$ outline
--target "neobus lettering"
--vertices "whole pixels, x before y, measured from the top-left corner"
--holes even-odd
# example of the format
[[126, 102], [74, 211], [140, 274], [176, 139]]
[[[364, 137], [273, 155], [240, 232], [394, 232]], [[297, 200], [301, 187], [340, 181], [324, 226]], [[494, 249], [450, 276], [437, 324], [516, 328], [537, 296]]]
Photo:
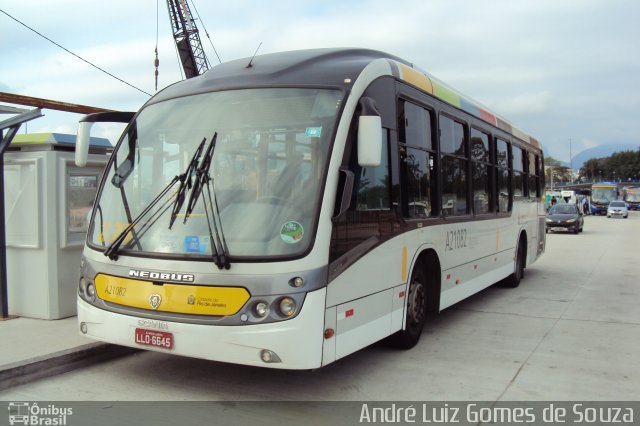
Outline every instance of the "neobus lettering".
[[155, 280], [166, 280], [175, 281], [190, 282], [194, 282], [194, 275], [192, 274], [163, 273], [146, 271], [136, 270], [129, 270], [129, 277], [141, 278], [145, 278]]
[[446, 244], [445, 251], [451, 251], [467, 247], [467, 229], [460, 229], [458, 230], [448, 231], [446, 235]]

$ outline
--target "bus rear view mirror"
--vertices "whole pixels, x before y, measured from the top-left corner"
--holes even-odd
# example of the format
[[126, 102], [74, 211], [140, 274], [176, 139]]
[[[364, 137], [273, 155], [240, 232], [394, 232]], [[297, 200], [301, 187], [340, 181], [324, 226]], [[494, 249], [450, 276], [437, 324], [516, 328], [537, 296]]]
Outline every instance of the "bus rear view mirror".
[[382, 124], [380, 116], [363, 116], [359, 117], [358, 131], [357, 150], [358, 164], [362, 167], [374, 167], [379, 166], [381, 162], [382, 144]]
[[83, 122], [79, 122], [75, 148], [75, 162], [76, 166], [80, 167], [84, 167], [87, 163], [88, 153], [90, 142], [90, 136], [91, 128], [94, 122]]
[[96, 113], [87, 115], [80, 119], [79, 123], [75, 149], [75, 164], [79, 167], [84, 167], [86, 164], [88, 156], [90, 141], [90, 135], [91, 129], [94, 123], [99, 122], [129, 123], [136, 113], [132, 112], [110, 111], [106, 112]]

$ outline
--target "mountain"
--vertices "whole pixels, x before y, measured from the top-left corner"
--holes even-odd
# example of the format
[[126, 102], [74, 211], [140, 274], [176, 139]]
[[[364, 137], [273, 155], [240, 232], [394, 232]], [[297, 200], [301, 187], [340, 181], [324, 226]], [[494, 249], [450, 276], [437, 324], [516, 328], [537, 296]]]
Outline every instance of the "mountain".
[[[613, 144], [609, 145], [602, 145], [582, 151], [579, 153], [573, 156], [573, 169], [578, 171], [586, 161], [593, 158], [597, 158], [610, 157], [614, 152], [629, 151], [636, 151], [640, 148], [638, 145], [630, 144]], [[561, 165], [569, 167], [571, 165], [567, 162], [561, 162]]]

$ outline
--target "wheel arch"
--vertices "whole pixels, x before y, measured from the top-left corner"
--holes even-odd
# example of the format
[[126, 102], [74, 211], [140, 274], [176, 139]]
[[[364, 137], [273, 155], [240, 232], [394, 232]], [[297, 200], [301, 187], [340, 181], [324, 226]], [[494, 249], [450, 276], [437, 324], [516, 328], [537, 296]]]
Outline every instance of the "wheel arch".
[[427, 290], [427, 313], [439, 313], [440, 309], [441, 283], [441, 265], [438, 254], [434, 248], [430, 247], [421, 248], [414, 261], [412, 267], [411, 272], [413, 272], [413, 268], [420, 265], [424, 268], [424, 272], [428, 281]]
[[516, 254], [518, 249], [518, 248], [522, 243], [523, 250], [524, 250], [523, 254], [524, 262], [523, 269], [527, 269], [526, 268], [529, 262], [528, 259], [528, 246], [529, 240], [528, 235], [526, 229], [522, 228], [524, 229], [521, 229], [518, 237], [516, 249]]

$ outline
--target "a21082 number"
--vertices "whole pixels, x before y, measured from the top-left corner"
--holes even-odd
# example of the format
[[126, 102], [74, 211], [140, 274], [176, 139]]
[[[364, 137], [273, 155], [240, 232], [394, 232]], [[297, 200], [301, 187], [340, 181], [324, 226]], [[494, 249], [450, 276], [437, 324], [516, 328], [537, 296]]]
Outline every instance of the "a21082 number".
[[466, 248], [467, 246], [467, 229], [460, 229], [458, 230], [448, 231], [446, 234], [446, 240], [445, 251], [451, 251], [459, 249]]

